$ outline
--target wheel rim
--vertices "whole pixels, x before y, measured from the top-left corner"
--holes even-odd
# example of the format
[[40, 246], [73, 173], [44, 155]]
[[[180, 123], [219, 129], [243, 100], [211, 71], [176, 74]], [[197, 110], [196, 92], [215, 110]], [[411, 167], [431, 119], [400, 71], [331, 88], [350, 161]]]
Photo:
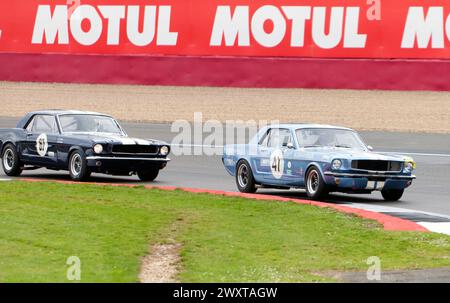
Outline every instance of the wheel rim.
[[14, 154], [12, 150], [11, 149], [7, 149], [4, 154], [3, 158], [3, 162], [5, 169], [9, 171], [13, 169], [14, 163]]
[[240, 187], [244, 188], [247, 186], [249, 179], [249, 170], [247, 166], [248, 165], [243, 164], [239, 166], [238, 173], [238, 182]]
[[312, 170], [309, 174], [308, 176], [307, 185], [308, 191], [312, 194], [316, 193], [318, 189], [319, 185], [319, 176], [316, 170]]
[[75, 176], [76, 176], [80, 175], [82, 168], [82, 161], [81, 157], [78, 153], [73, 156], [71, 161], [71, 165], [70, 170], [71, 168], [71, 173]]

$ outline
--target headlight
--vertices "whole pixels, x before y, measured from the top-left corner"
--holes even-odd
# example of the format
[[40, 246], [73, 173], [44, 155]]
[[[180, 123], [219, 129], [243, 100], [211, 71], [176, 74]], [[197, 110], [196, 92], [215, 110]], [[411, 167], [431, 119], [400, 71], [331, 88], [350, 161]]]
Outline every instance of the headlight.
[[168, 155], [170, 151], [169, 147], [167, 146], [162, 146], [160, 149], [160, 154], [164, 156]]
[[332, 169], [337, 170], [339, 170], [340, 169], [342, 165], [342, 161], [338, 159], [334, 159], [336, 160], [333, 160], [332, 165]]
[[404, 168], [405, 172], [411, 172], [415, 169], [416, 165], [415, 162], [405, 162]]
[[103, 152], [103, 146], [100, 144], [96, 144], [93, 149], [96, 154], [99, 154]]

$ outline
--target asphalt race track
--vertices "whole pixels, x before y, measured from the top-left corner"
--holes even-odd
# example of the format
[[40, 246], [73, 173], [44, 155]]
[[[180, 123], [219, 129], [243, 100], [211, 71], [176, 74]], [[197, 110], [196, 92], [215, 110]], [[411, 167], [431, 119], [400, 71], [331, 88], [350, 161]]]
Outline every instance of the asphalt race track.
[[[446, 215], [450, 217], [450, 135], [440, 134], [427, 134], [372, 132], [360, 132], [366, 142], [374, 147], [375, 151], [410, 153], [417, 163], [417, 179], [405, 193], [401, 201], [392, 203], [383, 201], [380, 193], [376, 192], [371, 195], [354, 195], [334, 194], [329, 197], [328, 202], [341, 203], [353, 203], [368, 208], [375, 207], [394, 207]], [[174, 186], [236, 191], [234, 179], [226, 173], [222, 165], [220, 156], [171, 156], [172, 160], [153, 185]], [[170, 124], [121, 123], [130, 136], [141, 138], [151, 138], [164, 140], [170, 143], [176, 134], [170, 132]], [[69, 179], [67, 172], [57, 172], [40, 169], [40, 170], [24, 172], [23, 176], [46, 179]], [[95, 182], [133, 183], [140, 184], [137, 177], [112, 177], [100, 175], [94, 175], [91, 180]], [[294, 196], [298, 198], [306, 198], [306, 194], [301, 190], [281, 191], [267, 190], [257, 191], [262, 193]], [[0, 118], [0, 128], [14, 127], [18, 118]], [[0, 168], [0, 179], [7, 178]]]

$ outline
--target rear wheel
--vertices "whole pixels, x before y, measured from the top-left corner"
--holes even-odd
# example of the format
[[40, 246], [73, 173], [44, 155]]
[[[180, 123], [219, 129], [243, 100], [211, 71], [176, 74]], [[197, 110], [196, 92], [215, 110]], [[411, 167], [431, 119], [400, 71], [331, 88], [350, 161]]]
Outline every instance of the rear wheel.
[[306, 192], [308, 197], [312, 199], [317, 200], [323, 198], [328, 195], [328, 190], [319, 170], [315, 167], [311, 167], [307, 172], [306, 177], [305, 184], [306, 182]]
[[248, 162], [244, 160], [242, 160], [238, 162], [236, 170], [236, 183], [239, 191], [243, 193], [255, 193], [257, 189], [256, 188], [254, 177], [250, 166]]
[[387, 190], [382, 190], [381, 193], [383, 197], [386, 201], [398, 201], [402, 196], [404, 192], [404, 189], [385, 189]]
[[6, 175], [11, 176], [19, 176], [22, 172], [21, 165], [18, 154], [14, 145], [12, 144], [7, 144], [3, 150], [2, 157], [2, 163], [3, 169]]
[[159, 169], [153, 168], [155, 169], [150, 169], [142, 170], [137, 173], [140, 180], [149, 182], [150, 181], [154, 181], [157, 177], [159, 173]]
[[75, 181], [84, 181], [89, 178], [89, 177], [91, 173], [87, 165], [87, 163], [86, 158], [84, 152], [78, 150], [73, 152], [70, 156], [69, 161], [69, 171], [71, 179]]

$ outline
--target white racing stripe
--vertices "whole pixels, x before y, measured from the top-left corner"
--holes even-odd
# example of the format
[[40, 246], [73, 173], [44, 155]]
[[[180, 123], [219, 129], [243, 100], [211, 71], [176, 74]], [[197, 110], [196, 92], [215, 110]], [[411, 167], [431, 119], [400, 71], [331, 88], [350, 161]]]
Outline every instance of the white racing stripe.
[[149, 141], [136, 138], [132, 138], [132, 140], [133, 140], [139, 145], [150, 145], [150, 142]]
[[136, 142], [133, 140], [129, 138], [117, 138], [117, 140], [118, 140], [124, 145], [136, 145]]
[[114, 137], [108, 137], [116, 141], [118, 141], [122, 143], [124, 145], [150, 145], [150, 142], [146, 140], [135, 138], [121, 137], [118, 136]]

